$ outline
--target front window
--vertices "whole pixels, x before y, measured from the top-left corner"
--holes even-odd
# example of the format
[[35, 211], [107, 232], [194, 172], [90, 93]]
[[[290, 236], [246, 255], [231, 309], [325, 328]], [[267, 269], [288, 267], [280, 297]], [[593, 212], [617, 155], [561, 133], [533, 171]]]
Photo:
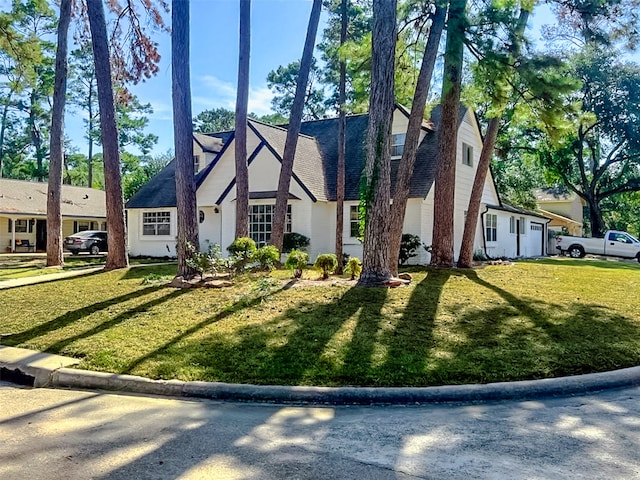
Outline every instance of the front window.
[[168, 236], [171, 232], [171, 217], [170, 212], [166, 211], [160, 212], [143, 212], [143, 235], [148, 236]]
[[16, 220], [9, 220], [8, 225], [8, 232], [11, 233], [12, 231], [12, 225], [16, 226], [15, 227], [15, 232], [18, 233], [27, 233], [28, 229], [28, 220], [24, 219], [18, 219]]
[[[251, 205], [249, 213], [249, 236], [255, 241], [257, 246], [261, 247], [269, 243], [271, 235], [273, 214], [275, 210], [275, 205], [269, 204], [271, 205]], [[287, 214], [286, 219], [285, 232], [289, 233], [292, 231], [291, 222], [291, 205], [287, 205]]]
[[493, 242], [497, 241], [497, 215], [491, 214], [486, 214], [486, 242]]
[[359, 209], [359, 205], [350, 205], [350, 237], [355, 238], [360, 237], [360, 228]]
[[406, 134], [402, 133], [400, 134], [396, 134], [392, 135], [392, 139], [391, 156], [394, 157], [398, 157], [402, 156], [405, 142], [406, 138]]
[[75, 229], [74, 233], [76, 233], [90, 230], [91, 228], [91, 222], [85, 221], [79, 221], [75, 223]]

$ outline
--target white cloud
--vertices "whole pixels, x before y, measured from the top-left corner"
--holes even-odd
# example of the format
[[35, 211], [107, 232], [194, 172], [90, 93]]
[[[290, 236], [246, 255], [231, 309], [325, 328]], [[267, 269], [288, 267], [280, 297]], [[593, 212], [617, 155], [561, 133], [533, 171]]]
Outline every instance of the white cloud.
[[152, 116], [154, 120], [173, 120], [172, 115], [172, 105], [164, 102], [158, 101], [152, 101], [148, 103], [150, 103], [153, 109], [153, 113]]
[[[223, 81], [214, 76], [207, 75], [199, 77], [195, 80], [202, 84], [203, 88], [198, 88], [197, 91], [208, 91], [207, 97], [199, 96], [194, 96], [192, 99], [194, 106], [194, 112], [206, 109], [223, 107], [231, 110], [235, 109], [236, 95], [236, 85], [229, 82]], [[272, 113], [271, 104], [272, 93], [265, 84], [258, 87], [250, 87], [249, 95], [248, 108], [249, 112], [255, 113], [261, 115]]]

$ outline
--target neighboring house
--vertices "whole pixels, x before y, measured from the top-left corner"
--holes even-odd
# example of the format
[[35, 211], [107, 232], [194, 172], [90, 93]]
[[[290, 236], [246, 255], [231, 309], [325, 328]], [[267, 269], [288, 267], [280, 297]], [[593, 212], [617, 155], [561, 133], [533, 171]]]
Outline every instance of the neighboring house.
[[[300, 233], [310, 238], [309, 254], [312, 261], [321, 253], [333, 252], [335, 241], [338, 119], [303, 122], [296, 152], [289, 196], [289, 209], [286, 231]], [[194, 161], [198, 161], [196, 180], [200, 228], [199, 235], [202, 249], [210, 243], [220, 244], [224, 252], [235, 236], [235, 181], [234, 132], [209, 134], [220, 143], [208, 145], [209, 152], [202, 148], [202, 139], [194, 138]], [[176, 219], [175, 167], [173, 161], [127, 202], [129, 247], [131, 255], [175, 256]], [[537, 256], [546, 254], [546, 218], [538, 214], [502, 205], [490, 173], [484, 185], [481, 214], [474, 247], [493, 257]], [[260, 245], [268, 243], [286, 132], [284, 128], [249, 120], [247, 145], [248, 153], [250, 202], [249, 223], [250, 236]], [[433, 187], [436, 164], [434, 160], [439, 109], [435, 109], [432, 122], [424, 122], [411, 185], [403, 232], [418, 235], [427, 246], [431, 243], [433, 223]], [[359, 184], [365, 160], [365, 144], [368, 114], [347, 116], [347, 135], [344, 234], [344, 253], [362, 258], [362, 245], [358, 239]], [[455, 235], [455, 252], [460, 248], [466, 210], [482, 146], [482, 139], [475, 116], [471, 110], [461, 108], [456, 172]], [[392, 178], [396, 175], [398, 162], [402, 153], [408, 120], [408, 110], [398, 106], [394, 111], [392, 131]], [[416, 263], [429, 263], [430, 255], [422, 248], [412, 260]]]
[[[0, 247], [2, 251], [22, 251], [25, 244], [30, 246], [26, 250], [46, 250], [47, 232], [46, 228], [48, 184], [8, 179], [0, 179]], [[68, 236], [81, 230], [106, 230], [106, 218], [105, 191], [67, 185], [62, 185], [61, 206], [63, 236]], [[29, 242], [19, 242], [16, 250], [16, 240]]]
[[533, 190], [539, 212], [551, 219], [549, 226], [549, 230], [561, 232], [564, 227], [568, 231], [569, 235], [576, 236], [583, 236], [583, 215], [585, 203], [579, 196], [560, 187], [552, 187]]

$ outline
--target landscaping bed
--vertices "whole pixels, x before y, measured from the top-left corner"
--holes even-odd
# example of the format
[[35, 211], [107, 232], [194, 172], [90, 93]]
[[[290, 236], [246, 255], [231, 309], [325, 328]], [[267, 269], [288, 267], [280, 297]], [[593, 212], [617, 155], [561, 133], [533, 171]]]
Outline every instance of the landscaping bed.
[[557, 258], [464, 270], [411, 269], [412, 284], [394, 289], [366, 289], [353, 286], [345, 277], [318, 281], [319, 273], [306, 270], [301, 282], [291, 280], [289, 271], [237, 276], [232, 287], [179, 289], [166, 286], [175, 273], [175, 265], [140, 267], [0, 291], [0, 344], [48, 351], [83, 359], [80, 368], [146, 376], [152, 378], [267, 384], [312, 385], [420, 386], [522, 380], [603, 371], [640, 364], [640, 265], [628, 263], [576, 260]]

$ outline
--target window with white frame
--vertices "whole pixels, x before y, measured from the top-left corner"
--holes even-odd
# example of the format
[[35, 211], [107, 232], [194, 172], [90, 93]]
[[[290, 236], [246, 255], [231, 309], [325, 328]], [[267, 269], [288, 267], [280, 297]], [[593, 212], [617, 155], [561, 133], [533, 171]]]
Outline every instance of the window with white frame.
[[463, 142], [462, 147], [462, 163], [465, 165], [469, 166], [473, 166], [473, 147]]
[[493, 214], [487, 214], [485, 219], [486, 231], [486, 242], [493, 242], [497, 241], [497, 215]]
[[[270, 204], [266, 205], [250, 205], [249, 210], [249, 236], [255, 241], [257, 246], [260, 247], [269, 243], [271, 235], [273, 215], [275, 210], [275, 205]], [[291, 212], [291, 205], [287, 205], [287, 214], [286, 219], [285, 232], [289, 233], [292, 231]]]
[[359, 205], [350, 205], [350, 238], [356, 238], [360, 237], [360, 226], [359, 209]]
[[13, 220], [9, 219], [8, 224], [8, 232], [11, 233], [12, 231], [13, 226], [15, 226], [15, 232], [18, 233], [27, 233], [29, 229], [29, 221], [26, 219], [19, 219]]
[[196, 173], [198, 173], [200, 169], [200, 156], [198, 155], [193, 155], [194, 171]]
[[171, 234], [171, 215], [169, 211], [161, 211], [157, 212], [143, 212], [143, 236], [167, 236]]
[[392, 136], [391, 157], [398, 157], [402, 156], [404, 148], [406, 137], [406, 133], [402, 133], [398, 134], [393, 134]]

